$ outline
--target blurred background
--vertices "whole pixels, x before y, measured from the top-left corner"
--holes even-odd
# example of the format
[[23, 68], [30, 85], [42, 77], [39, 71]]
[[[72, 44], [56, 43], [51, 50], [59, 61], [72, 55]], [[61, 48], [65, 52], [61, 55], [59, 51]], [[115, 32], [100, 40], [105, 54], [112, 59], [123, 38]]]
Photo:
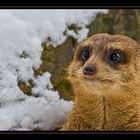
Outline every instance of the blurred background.
[[[37, 75], [41, 72], [49, 71], [52, 74], [51, 81], [53, 85], [55, 90], [59, 91], [60, 97], [66, 100], [73, 100], [75, 95], [74, 94], [70, 84], [65, 78], [67, 75], [66, 69], [72, 60], [73, 53], [77, 44], [77, 40], [70, 36], [60, 45], [59, 45], [55, 48], [51, 45], [46, 45], [46, 42], [42, 43], [44, 49], [42, 54], [42, 58], [43, 62], [40, 67], [40, 68], [35, 71], [36, 76]], [[98, 13], [95, 18], [87, 27], [89, 29], [88, 36], [89, 37], [95, 34], [100, 33], [119, 34], [126, 35], [134, 39], [139, 42], [140, 42], [140, 10], [136, 9], [111, 9], [106, 13]], [[27, 94], [31, 94], [31, 88], [27, 86], [24, 82], [20, 82], [19, 85], [23, 91], [23, 92]], [[71, 24], [68, 28], [76, 33], [77, 33], [79, 29], [77, 25], [75, 24]]]

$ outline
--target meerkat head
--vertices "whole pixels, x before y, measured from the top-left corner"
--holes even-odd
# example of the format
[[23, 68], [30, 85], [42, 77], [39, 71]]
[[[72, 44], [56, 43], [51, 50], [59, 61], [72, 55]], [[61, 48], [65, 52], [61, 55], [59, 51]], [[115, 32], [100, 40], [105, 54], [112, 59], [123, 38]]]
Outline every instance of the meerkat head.
[[92, 92], [97, 91], [98, 91], [103, 94], [112, 94], [112, 91], [119, 93], [123, 90], [129, 91], [133, 93], [137, 90], [136, 88], [140, 87], [140, 45], [132, 39], [128, 37], [121, 35], [98, 34], [96, 34], [80, 43], [79, 44], [76, 49], [73, 59], [72, 63], [70, 64], [68, 73], [69, 73], [68, 79], [69, 79], [74, 87], [75, 88], [79, 87], [82, 91], [82, 88]]

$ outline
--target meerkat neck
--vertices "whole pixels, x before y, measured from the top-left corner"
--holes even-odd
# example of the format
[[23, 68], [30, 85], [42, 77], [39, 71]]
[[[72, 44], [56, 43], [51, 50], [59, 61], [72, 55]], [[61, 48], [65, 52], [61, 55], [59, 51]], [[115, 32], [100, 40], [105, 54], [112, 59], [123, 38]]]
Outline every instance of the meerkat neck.
[[[87, 130], [126, 130], [135, 130], [135, 127], [137, 128], [138, 130], [138, 126], [135, 126], [135, 124], [137, 121], [138, 123], [138, 107], [136, 99], [139, 99], [137, 98], [127, 97], [123, 98], [118, 96], [106, 96], [90, 95], [84, 94], [86, 95], [81, 95], [76, 97], [73, 111], [73, 115], [74, 117], [74, 113], [78, 118], [77, 117], [77, 121], [79, 120], [83, 122], [84, 123], [80, 123], [84, 125], [83, 128]], [[79, 129], [81, 128], [76, 128]]]

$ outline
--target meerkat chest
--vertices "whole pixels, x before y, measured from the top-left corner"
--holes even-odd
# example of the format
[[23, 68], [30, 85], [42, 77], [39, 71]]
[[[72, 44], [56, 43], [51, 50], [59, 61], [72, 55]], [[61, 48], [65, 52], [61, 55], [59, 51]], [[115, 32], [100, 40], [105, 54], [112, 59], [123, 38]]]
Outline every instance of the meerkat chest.
[[137, 111], [136, 110], [133, 105], [129, 105], [126, 103], [123, 104], [123, 102], [112, 102], [112, 104], [109, 100], [109, 104], [105, 99], [101, 100], [94, 100], [94, 104], [91, 100], [91, 102], [82, 102], [82, 105], [76, 110], [75, 111], [76, 116], [78, 116], [78, 120], [80, 120], [80, 127], [84, 128], [85, 130], [110, 131], [121, 131], [140, 130], [140, 122], [138, 119]]
[[138, 119], [138, 113], [136, 108], [132, 105], [128, 105], [128, 104], [124, 102], [124, 104], [121, 102], [117, 103], [119, 102], [114, 102], [114, 104], [111, 104], [111, 102], [108, 103], [104, 98], [102, 106], [102, 112], [101, 110], [100, 114], [102, 117], [102, 123], [101, 130], [105, 130], [104, 131], [108, 130], [111, 131], [109, 130], [117, 131], [121, 131], [140, 130], [140, 121]]

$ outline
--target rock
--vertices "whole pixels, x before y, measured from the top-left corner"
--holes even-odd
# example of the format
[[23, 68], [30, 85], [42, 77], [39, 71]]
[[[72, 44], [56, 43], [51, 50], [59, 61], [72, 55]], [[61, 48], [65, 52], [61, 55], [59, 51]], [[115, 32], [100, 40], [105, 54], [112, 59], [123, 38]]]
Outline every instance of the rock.
[[[61, 98], [63, 98], [66, 100], [73, 100], [74, 98], [74, 94], [70, 83], [66, 80], [67, 75], [67, 71], [66, 70], [72, 59], [75, 47], [77, 43], [77, 41], [71, 37], [68, 37], [65, 41], [65, 42], [55, 48], [50, 44], [51, 45], [47, 45], [44, 43], [42, 44], [43, 50], [41, 60], [42, 58], [42, 63], [39, 68], [39, 69], [35, 70], [34, 68], [34, 76], [42, 75], [44, 72], [49, 71], [52, 75], [52, 76], [51, 80], [55, 90], [59, 92]], [[88, 37], [98, 33], [120, 34], [123, 34], [128, 36], [140, 42], [140, 10], [128, 9], [112, 9], [106, 14], [100, 13], [96, 16], [95, 20], [90, 23], [87, 27], [89, 30]], [[19, 86], [24, 93], [28, 95], [31, 95], [31, 88], [34, 86], [32, 82], [32, 79], [29, 80], [30, 86], [27, 86], [23, 81], [19, 81]], [[76, 33], [81, 28], [78, 28], [75, 24], [71, 24], [68, 28]], [[20, 57], [26, 57], [27, 53], [22, 53], [24, 54]]]

